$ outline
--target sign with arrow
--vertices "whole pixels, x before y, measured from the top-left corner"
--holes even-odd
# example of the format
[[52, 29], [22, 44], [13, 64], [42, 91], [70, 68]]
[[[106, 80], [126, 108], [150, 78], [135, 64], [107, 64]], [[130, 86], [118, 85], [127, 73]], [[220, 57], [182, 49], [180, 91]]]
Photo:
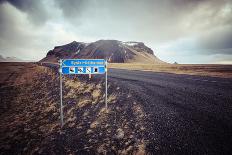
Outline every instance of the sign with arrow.
[[108, 86], [107, 85], [107, 61], [106, 61], [103, 59], [65, 59], [59, 61], [60, 65], [60, 70], [59, 68], [60, 76], [60, 111], [61, 127], [63, 127], [64, 123], [63, 104], [62, 77], [63, 74], [89, 74], [91, 77], [91, 74], [105, 74], [105, 106], [106, 110], [108, 108], [107, 99]]
[[105, 68], [106, 64], [104, 59], [64, 59], [61, 64], [62, 74], [104, 74], [106, 70]]

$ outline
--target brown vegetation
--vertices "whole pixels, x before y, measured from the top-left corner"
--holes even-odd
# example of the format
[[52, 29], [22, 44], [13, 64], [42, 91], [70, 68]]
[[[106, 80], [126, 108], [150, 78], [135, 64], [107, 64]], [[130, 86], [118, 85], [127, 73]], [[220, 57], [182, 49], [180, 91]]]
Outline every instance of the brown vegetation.
[[[87, 76], [83, 77], [65, 76], [63, 84], [64, 88], [63, 92], [64, 106], [64, 116], [65, 123], [62, 130], [60, 126], [59, 99], [59, 75], [56, 70], [30, 63], [2, 63], [0, 72], [1, 76], [1, 85], [0, 89], [1, 97], [1, 103], [0, 108], [1, 112], [0, 119], [0, 150], [1, 154], [64, 154], [103, 153], [108, 152], [120, 154], [137, 153], [135, 152], [143, 153], [145, 150], [145, 142], [141, 135], [144, 133], [144, 129], [143, 121], [145, 117], [141, 108], [136, 102], [133, 102], [133, 98], [128, 92], [117, 87], [112, 83], [109, 84], [109, 97], [108, 99], [109, 109], [105, 110], [104, 93], [104, 79], [93, 79], [89, 81]], [[132, 113], [134, 111], [136, 118]]]
[[187, 74], [194, 75], [209, 76], [226, 78], [232, 78], [232, 65], [220, 65], [202, 64], [197, 65], [191, 64], [178, 64], [180, 65], [164, 64], [161, 65], [157, 64], [149, 64], [131, 63], [110, 63], [109, 66], [109, 68], [125, 69], [134, 70], [152, 71], [157, 72], [163, 72], [179, 74]]

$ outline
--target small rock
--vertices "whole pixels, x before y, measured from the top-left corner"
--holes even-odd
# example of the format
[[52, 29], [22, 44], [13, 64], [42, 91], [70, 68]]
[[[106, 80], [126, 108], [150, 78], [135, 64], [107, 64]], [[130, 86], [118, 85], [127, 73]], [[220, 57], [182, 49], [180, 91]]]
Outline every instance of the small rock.
[[130, 140], [131, 139], [135, 137], [132, 135], [129, 136]]
[[121, 139], [124, 137], [124, 132], [120, 127], [118, 130], [117, 128], [117, 133], [116, 138]]
[[87, 134], [89, 134], [93, 133], [93, 131], [89, 129], [87, 130]]

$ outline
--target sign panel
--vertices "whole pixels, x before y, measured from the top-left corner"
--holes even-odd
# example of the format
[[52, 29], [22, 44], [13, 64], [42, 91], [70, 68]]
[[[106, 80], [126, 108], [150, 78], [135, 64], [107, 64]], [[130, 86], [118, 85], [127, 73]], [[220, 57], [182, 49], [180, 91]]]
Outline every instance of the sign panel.
[[103, 59], [63, 59], [61, 65], [62, 70], [62, 74], [104, 74], [106, 71], [105, 60]]

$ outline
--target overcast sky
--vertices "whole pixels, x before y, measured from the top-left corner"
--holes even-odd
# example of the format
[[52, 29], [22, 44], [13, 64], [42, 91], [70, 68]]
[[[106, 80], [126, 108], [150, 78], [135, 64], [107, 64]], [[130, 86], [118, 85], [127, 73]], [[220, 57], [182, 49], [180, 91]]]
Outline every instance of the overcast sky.
[[114, 39], [124, 41], [140, 41], [152, 48], [156, 56], [163, 60], [168, 62], [189, 63], [232, 63], [232, 0], [7, 0], [0, 0], [0, 54], [4, 56], [15, 56], [22, 59], [33, 60], [39, 60], [46, 56], [47, 51], [54, 48], [54, 46], [65, 44], [74, 41], [90, 42], [102, 39]]

